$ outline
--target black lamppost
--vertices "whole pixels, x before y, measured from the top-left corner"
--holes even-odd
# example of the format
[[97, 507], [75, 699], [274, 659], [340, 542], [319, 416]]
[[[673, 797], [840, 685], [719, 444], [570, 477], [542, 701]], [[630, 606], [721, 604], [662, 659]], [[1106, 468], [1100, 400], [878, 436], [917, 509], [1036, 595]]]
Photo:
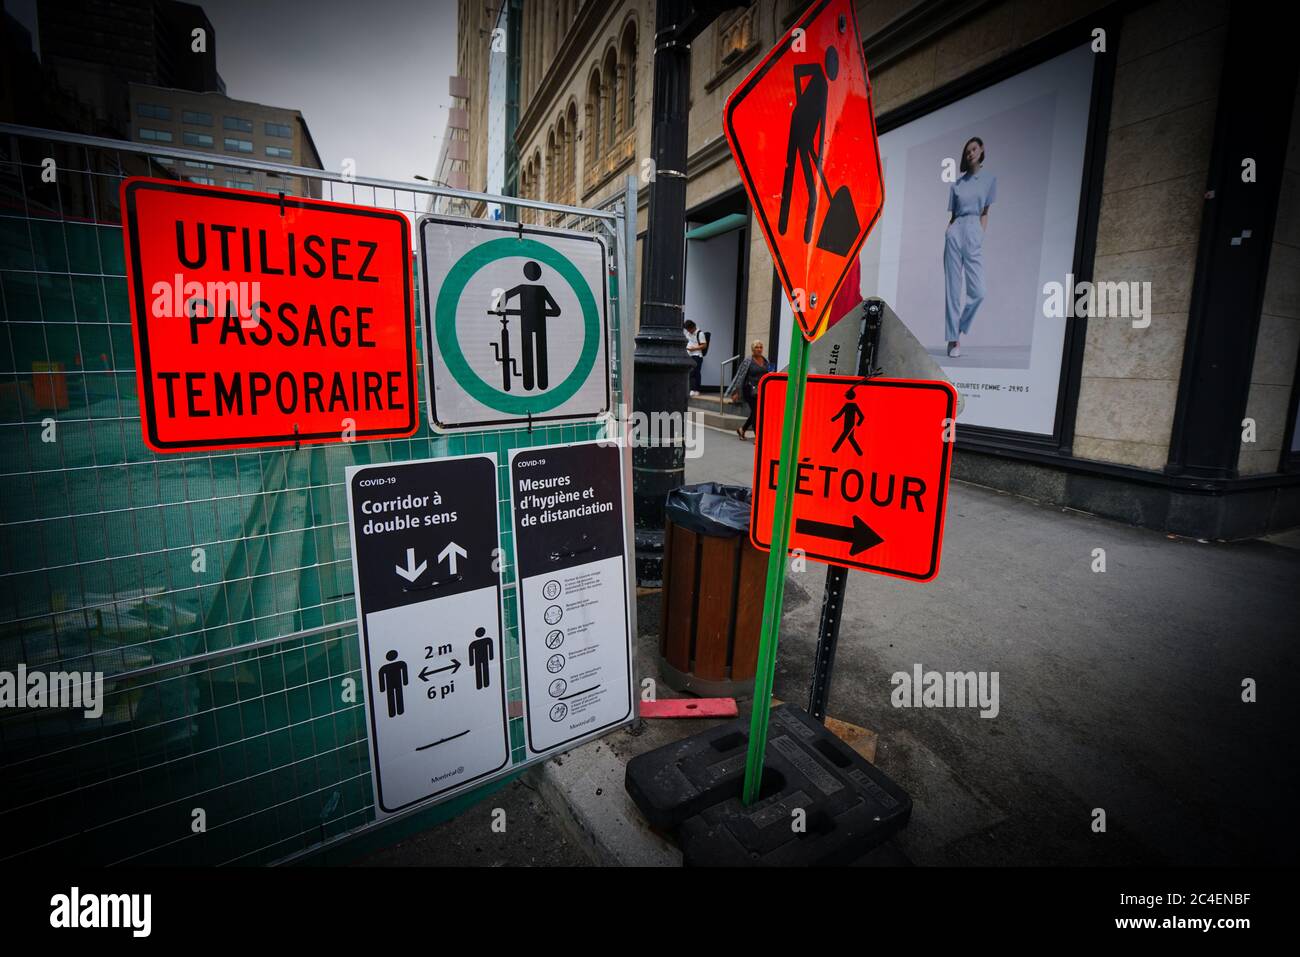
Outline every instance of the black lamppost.
[[[643, 250], [642, 298], [639, 329], [635, 338], [633, 411], [647, 431], [633, 449], [633, 489], [638, 584], [653, 586], [661, 584], [665, 517], [664, 504], [667, 493], [684, 482], [684, 426], [688, 394], [688, 374], [693, 364], [685, 349], [683, 327], [687, 137], [689, 114], [690, 42], [724, 10], [747, 4], [734, 0], [657, 0], [653, 82], [652, 141], [653, 179], [650, 186], [647, 232]], [[665, 422], [663, 430], [651, 434], [650, 425]]]

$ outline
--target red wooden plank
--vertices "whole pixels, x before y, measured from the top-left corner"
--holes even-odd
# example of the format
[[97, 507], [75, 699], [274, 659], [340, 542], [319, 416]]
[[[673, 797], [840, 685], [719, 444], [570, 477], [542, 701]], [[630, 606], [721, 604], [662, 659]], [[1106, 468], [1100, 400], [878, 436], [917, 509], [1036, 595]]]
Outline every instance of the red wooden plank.
[[735, 698], [726, 697], [722, 698], [679, 698], [640, 702], [640, 717], [649, 719], [654, 718], [707, 718], [736, 717], [738, 712]]

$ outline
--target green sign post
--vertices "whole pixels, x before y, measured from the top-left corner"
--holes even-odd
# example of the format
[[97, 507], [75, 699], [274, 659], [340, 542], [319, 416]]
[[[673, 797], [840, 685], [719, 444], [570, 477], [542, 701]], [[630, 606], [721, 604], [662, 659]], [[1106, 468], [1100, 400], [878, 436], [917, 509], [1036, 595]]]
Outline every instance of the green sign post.
[[802, 335], [792, 329], [788, 387], [786, 396], [771, 548], [769, 555], [746, 767], [743, 800], [747, 806], [757, 799], [760, 789], [771, 705], [779, 627], [782, 613], [787, 553], [793, 503], [795, 463], [798, 455], [807, 372], [808, 350]]
[[[757, 799], [762, 775], [783, 594], [808, 357], [805, 340], [815, 341], [845, 313], [836, 308], [837, 293], [856, 271], [857, 256], [883, 205], [883, 179], [862, 42], [851, 0], [813, 0], [795, 24], [729, 96], [724, 111], [724, 131], [798, 327], [792, 330], [788, 389], [786, 395], [774, 516], [744, 789], [745, 805]], [[801, 164], [804, 174], [802, 188], [796, 171]], [[787, 149], [772, 148], [784, 140]]]

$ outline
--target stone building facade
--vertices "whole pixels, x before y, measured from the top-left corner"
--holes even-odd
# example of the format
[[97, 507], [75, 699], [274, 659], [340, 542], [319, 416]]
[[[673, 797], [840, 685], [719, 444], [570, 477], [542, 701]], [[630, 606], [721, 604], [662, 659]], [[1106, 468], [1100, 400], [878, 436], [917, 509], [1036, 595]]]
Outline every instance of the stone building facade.
[[[874, 107], [881, 139], [954, 103], [1086, 45], [1094, 54], [1072, 276], [1096, 282], [1149, 281], [1149, 324], [1069, 318], [1062, 337], [1059, 380], [1043, 402], [1056, 402], [1049, 429], [961, 425], [956, 471], [973, 480], [1173, 532], [1230, 539], [1300, 524], [1300, 453], [1296, 425], [1300, 314], [1300, 129], [1294, 57], [1277, 48], [1277, 26], [1224, 0], [857, 0], [855, 7], [873, 88]], [[650, 166], [654, 0], [508, 0], [518, 5], [518, 122], [514, 131], [519, 195], [584, 206], [596, 205], [622, 190], [627, 174], [639, 178], [641, 243], [654, 171]], [[723, 135], [724, 104], [737, 83], [816, 0], [758, 0], [722, 14], [692, 44], [687, 219], [687, 316], [702, 317], [721, 345], [706, 361], [705, 389], [726, 377], [718, 363], [760, 338], [780, 358], [788, 340], [771, 256], [756, 224]], [[887, 191], [884, 220], [899, 204]], [[877, 294], [864, 274], [862, 293]]]

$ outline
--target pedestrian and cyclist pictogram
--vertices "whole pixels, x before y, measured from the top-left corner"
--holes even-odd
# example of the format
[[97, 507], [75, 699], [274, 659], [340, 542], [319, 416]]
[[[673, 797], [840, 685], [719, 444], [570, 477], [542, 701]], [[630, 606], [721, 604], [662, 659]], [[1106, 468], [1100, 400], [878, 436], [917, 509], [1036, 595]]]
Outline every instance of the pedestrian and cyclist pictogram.
[[608, 257], [604, 243], [595, 234], [426, 215], [418, 224], [422, 302], [426, 332], [425, 364], [430, 423], [438, 431], [515, 427], [595, 418], [610, 409], [607, 309]]

